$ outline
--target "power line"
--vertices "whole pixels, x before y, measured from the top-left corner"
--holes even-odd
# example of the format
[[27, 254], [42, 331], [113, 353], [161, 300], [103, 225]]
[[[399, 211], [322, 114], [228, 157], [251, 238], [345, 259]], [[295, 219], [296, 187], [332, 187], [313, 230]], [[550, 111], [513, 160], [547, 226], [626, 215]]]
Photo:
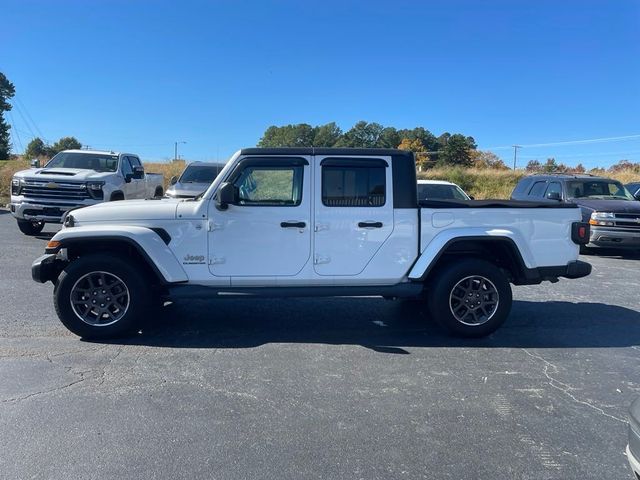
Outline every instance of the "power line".
[[15, 121], [12, 113], [11, 110], [8, 110], [9, 115], [11, 119], [12, 127], [13, 130], [15, 130], [15, 134], [19, 144], [20, 144], [20, 148], [23, 153], [24, 151], [24, 145], [23, 145], [19, 135], [18, 131], [15, 127]]
[[21, 110], [20, 106], [16, 103], [12, 105], [15, 106], [17, 111], [28, 129], [31, 133], [32, 137], [36, 137], [36, 135], [27, 121], [24, 115]]
[[[620, 155], [620, 156], [627, 155], [635, 155], [640, 153], [640, 150], [631, 150], [629, 151], [607, 152], [586, 153], [566, 154], [554, 155], [556, 154], [551, 154], [551, 156], [556, 156], [559, 158], [572, 158], [597, 156], [601, 156]], [[544, 155], [521, 155], [520, 159], [521, 158], [526, 159], [535, 159], [549, 155]]]
[[[588, 139], [553, 142], [548, 143], [528, 144], [520, 144], [521, 147], [531, 148], [534, 147], [560, 146], [565, 145], [574, 145], [594, 143], [609, 142], [636, 139], [640, 139], [640, 134], [635, 134], [633, 135], [611, 137], [607, 137]], [[484, 150], [490, 150], [509, 149], [513, 148], [513, 145], [509, 146], [486, 147]]]
[[30, 114], [25, 104], [21, 101], [17, 95], [14, 95], [15, 100], [19, 103], [29, 119], [36, 130], [39, 134], [41, 139], [42, 139], [46, 142], [48, 141], [47, 140], [42, 133], [42, 132], [38, 127], [38, 126], [33, 119]]

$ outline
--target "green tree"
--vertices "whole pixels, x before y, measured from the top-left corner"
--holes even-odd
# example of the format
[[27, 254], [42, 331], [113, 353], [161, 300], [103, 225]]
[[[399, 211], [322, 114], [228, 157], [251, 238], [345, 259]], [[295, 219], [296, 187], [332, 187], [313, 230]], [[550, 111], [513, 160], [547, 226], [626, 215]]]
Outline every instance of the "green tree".
[[12, 110], [12, 105], [8, 102], [15, 94], [15, 87], [1, 71], [0, 74], [0, 160], [7, 159], [9, 158], [11, 148], [10, 137], [10, 127], [4, 118], [4, 112]]
[[382, 148], [392, 148], [394, 149], [398, 147], [402, 140], [402, 138], [394, 127], [385, 127], [382, 131], [379, 139], [377, 143], [377, 147]]
[[413, 129], [403, 129], [398, 131], [398, 133], [402, 139], [408, 139], [412, 141], [416, 140], [420, 141], [426, 150], [430, 152], [435, 152], [440, 149], [440, 145], [436, 136], [429, 131], [422, 127], [417, 127]]
[[333, 147], [342, 135], [343, 133], [341, 129], [337, 125], [335, 122], [331, 122], [324, 125], [314, 127], [313, 146], [316, 147]]
[[52, 156], [64, 150], [77, 149], [82, 148], [82, 144], [74, 137], [62, 137], [50, 147], [48, 154]]
[[382, 135], [384, 128], [382, 125], [374, 122], [369, 123], [365, 121], [359, 121], [338, 140], [335, 146], [354, 148], [376, 148], [381, 146]]
[[542, 166], [540, 162], [539, 161], [534, 159], [529, 161], [524, 169], [528, 172], [539, 172], [542, 170]]
[[314, 129], [308, 124], [292, 124], [279, 127], [277, 126], [269, 126], [258, 143], [258, 147], [309, 147], [313, 146], [314, 136]]
[[32, 159], [45, 156], [49, 156], [49, 147], [38, 137], [37, 137], [30, 141], [23, 155], [28, 159]]
[[447, 132], [446, 143], [442, 148], [439, 154], [438, 162], [442, 164], [455, 165], [467, 167], [472, 165], [472, 156], [471, 152], [476, 149], [476, 144], [473, 137], [466, 137], [461, 134], [457, 134], [449, 135]]

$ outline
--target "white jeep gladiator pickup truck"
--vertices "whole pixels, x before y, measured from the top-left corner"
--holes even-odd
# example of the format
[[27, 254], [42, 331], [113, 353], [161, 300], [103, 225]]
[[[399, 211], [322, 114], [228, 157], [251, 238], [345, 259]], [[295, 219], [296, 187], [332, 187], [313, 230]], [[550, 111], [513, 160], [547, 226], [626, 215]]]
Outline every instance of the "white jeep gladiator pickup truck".
[[135, 330], [160, 299], [185, 297], [262, 296], [354, 296], [413, 297], [428, 303], [429, 314], [455, 335], [483, 336], [492, 332], [506, 320], [512, 304], [510, 282], [517, 285], [558, 281], [558, 277], [577, 278], [590, 274], [591, 265], [578, 260], [579, 245], [589, 241], [589, 225], [582, 222], [579, 208], [570, 204], [505, 201], [417, 201], [414, 154], [396, 150], [307, 148], [275, 149], [249, 148], [236, 153], [209, 188], [197, 199], [166, 199], [107, 203], [72, 211], [65, 217], [64, 226], [48, 243], [45, 254], [32, 264], [32, 276], [37, 282], [54, 282], [54, 304], [60, 320], [71, 331], [85, 338], [106, 338]]
[[28, 235], [41, 233], [45, 223], [60, 223], [64, 214], [70, 210], [107, 201], [161, 197], [163, 193], [163, 178], [161, 174], [146, 173], [138, 156], [133, 154], [86, 150], [66, 150], [57, 154], [42, 168], [34, 168], [17, 172], [12, 179], [10, 211], [17, 220], [19, 230]]

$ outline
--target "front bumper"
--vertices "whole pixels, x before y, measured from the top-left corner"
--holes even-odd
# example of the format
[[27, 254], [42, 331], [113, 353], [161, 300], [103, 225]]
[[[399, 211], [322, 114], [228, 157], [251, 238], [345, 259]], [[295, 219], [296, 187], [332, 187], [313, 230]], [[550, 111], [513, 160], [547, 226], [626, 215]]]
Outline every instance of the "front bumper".
[[586, 247], [630, 248], [640, 248], [640, 229], [635, 231], [626, 229], [597, 227], [592, 225], [591, 227], [590, 240]]
[[31, 271], [33, 280], [40, 283], [44, 283], [50, 280], [52, 281], [56, 279], [61, 269], [60, 260], [58, 260], [56, 254], [45, 254], [35, 260], [32, 264]]
[[53, 203], [51, 204], [26, 200], [21, 202], [12, 202], [10, 205], [10, 211], [15, 218], [33, 221], [43, 221], [47, 223], [61, 223], [62, 219], [67, 212], [71, 210], [96, 204], [101, 202], [100, 200], [92, 201], [87, 201], [86, 203], [76, 204]]

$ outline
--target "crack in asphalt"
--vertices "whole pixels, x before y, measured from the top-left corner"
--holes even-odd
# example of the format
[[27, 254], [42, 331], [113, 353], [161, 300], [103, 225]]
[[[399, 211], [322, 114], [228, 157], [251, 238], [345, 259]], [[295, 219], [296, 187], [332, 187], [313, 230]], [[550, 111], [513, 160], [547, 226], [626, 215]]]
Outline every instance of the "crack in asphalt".
[[74, 381], [58, 387], [52, 389], [30, 393], [30, 394], [18, 397], [11, 398], [0, 401], [1, 404], [10, 403], [15, 403], [35, 397], [52, 393], [66, 389], [82, 382], [88, 379], [83, 372], [80, 372], [75, 375], [80, 375], [80, 378]]
[[86, 376], [94, 371], [92, 369], [77, 371], [74, 366], [62, 365], [54, 361], [53, 358], [75, 353], [96, 352], [105, 349], [106, 347], [91, 349], [84, 349], [61, 352], [54, 354], [50, 354], [49, 352], [17, 355], [11, 356], [2, 356], [1, 358], [42, 358], [53, 365], [62, 367], [67, 373], [81, 377], [73, 381], [57, 387], [45, 390], [35, 392], [25, 395], [1, 400], [0, 404], [17, 403], [31, 398], [61, 391], [90, 379], [99, 378], [102, 380], [98, 385], [103, 385], [106, 368], [119, 356], [122, 351], [124, 346], [120, 346], [116, 354], [110, 359], [108, 363], [104, 365], [100, 376]]
[[553, 368], [553, 373], [558, 373], [558, 367], [541, 356], [530, 352], [526, 348], [521, 348], [527, 355], [544, 363], [543, 373], [548, 380], [548, 384], [552, 387], [560, 391], [570, 398], [576, 403], [586, 406], [596, 411], [602, 415], [627, 425], [628, 423], [626, 420], [606, 412], [601, 408], [585, 400], [579, 399], [569, 391], [576, 389], [574, 387], [553, 377], [549, 373], [549, 367]]

